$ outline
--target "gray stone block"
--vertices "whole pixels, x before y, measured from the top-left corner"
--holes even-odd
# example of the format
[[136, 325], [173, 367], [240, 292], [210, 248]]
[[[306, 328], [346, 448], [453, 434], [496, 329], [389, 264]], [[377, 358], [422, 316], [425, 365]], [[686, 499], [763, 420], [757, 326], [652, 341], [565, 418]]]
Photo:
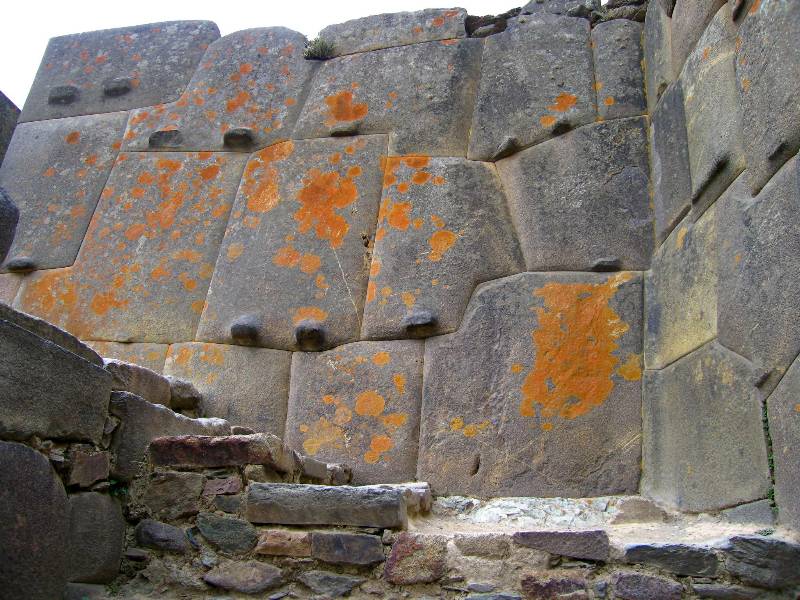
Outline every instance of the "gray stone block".
[[476, 160], [493, 160], [567, 130], [593, 121], [596, 114], [593, 68], [589, 23], [585, 20], [540, 13], [486, 40], [483, 53], [480, 84], [472, 124], [468, 158]]
[[0, 433], [4, 438], [24, 440], [33, 435], [64, 440], [100, 442], [108, 410], [111, 376], [101, 368], [56, 345], [6, 320], [0, 320]]
[[137, 524], [134, 532], [137, 543], [142, 546], [159, 550], [171, 552], [185, 553], [190, 550], [189, 542], [183, 529], [174, 526], [149, 519], [144, 519]]
[[779, 589], [800, 585], [800, 571], [797, 567], [800, 562], [800, 545], [792, 541], [755, 535], [732, 536], [729, 544], [723, 548], [726, 569], [734, 576], [746, 583], [773, 589]]
[[731, 585], [715, 583], [692, 583], [692, 590], [702, 598], [707, 598], [717, 600], [752, 600], [758, 598], [762, 595], [763, 590], [756, 588], [735, 585]]
[[800, 360], [796, 359], [768, 400], [768, 414], [774, 461], [775, 499], [778, 509], [778, 523], [800, 530], [800, 455], [796, 452], [797, 443], [800, 438]]
[[598, 115], [602, 118], [609, 119], [635, 116], [647, 113], [644, 84], [642, 37], [644, 28], [641, 23], [625, 19], [615, 19], [596, 25], [591, 32], [591, 40], [594, 51], [595, 85]]
[[141, 504], [145, 506], [153, 517], [169, 521], [197, 514], [199, 510], [199, 501], [205, 480], [204, 476], [198, 473], [184, 472], [156, 471], [140, 484], [144, 487], [140, 495]]
[[68, 577], [70, 581], [88, 583], [109, 583], [117, 577], [119, 571], [126, 526], [120, 504], [110, 496], [93, 492], [88, 492], [69, 496], [69, 508]]
[[447, 570], [446, 560], [447, 554], [447, 537], [442, 535], [420, 534], [402, 532], [394, 542], [384, 569], [384, 579], [395, 585], [411, 585], [421, 583], [434, 583], [443, 577]]
[[711, 342], [660, 371], [648, 371], [645, 378], [643, 421], [644, 427], [643, 494], [684, 511], [693, 512], [708, 511], [764, 497], [770, 487], [765, 440], [762, 427], [760, 394], [755, 387], [755, 373], [750, 363], [715, 342]]
[[50, 40], [19, 120], [23, 122], [87, 114], [111, 112], [168, 102], [178, 98], [199, 62], [208, 44], [220, 36], [216, 25], [208, 21], [174, 21], [55, 37]]
[[651, 269], [645, 280], [645, 364], [648, 369], [660, 369], [714, 338], [717, 332], [717, 207], [713, 206], [699, 221], [693, 223], [690, 216], [683, 220], [654, 254]]
[[454, 158], [413, 157], [388, 157], [385, 162], [384, 187], [362, 325], [362, 337], [376, 339], [391, 339], [426, 336], [454, 331], [459, 325], [470, 296], [477, 284], [525, 270], [524, 265], [499, 179], [491, 165]]
[[302, 55], [306, 39], [302, 34], [282, 27], [244, 29], [228, 35], [210, 44], [186, 89], [175, 102], [142, 108], [131, 113], [123, 146], [124, 150], [224, 150], [249, 152], [288, 138], [301, 107], [305, 86], [313, 71], [314, 62], [305, 60]]
[[782, 2], [774, 0], [751, 3], [738, 31], [736, 69], [742, 108], [742, 123], [749, 185], [753, 194], [757, 193], [787, 159], [796, 154], [800, 145], [800, 107], [796, 101], [800, 93], [800, 58], [792, 41], [800, 37], [800, 5], [794, 2]]
[[635, 493], [639, 480], [641, 407], [641, 277], [632, 274], [525, 273], [481, 285], [472, 298], [460, 331], [426, 341], [424, 386], [418, 480], [429, 481], [435, 493], [486, 496], [586, 496]]
[[[5, 153], [14, 131], [20, 112], [19, 108], [4, 94], [0, 90], [0, 164], [2, 164]], [[0, 252], [0, 262], [2, 259], [2, 252]]]
[[95, 341], [87, 341], [86, 344], [98, 354], [104, 358], [127, 362], [144, 367], [159, 374], [163, 371], [164, 363], [168, 348], [167, 344], [137, 343], [126, 343]]
[[222, 551], [235, 554], [247, 553], [255, 547], [258, 537], [255, 527], [246, 521], [240, 519], [219, 516], [212, 513], [200, 513], [197, 518], [196, 525], [202, 535], [211, 545]]
[[[762, 499], [754, 502], [743, 504], [723, 510], [720, 514], [723, 518], [732, 523], [743, 523], [758, 524], [768, 528], [775, 526], [775, 515], [773, 511], [772, 502], [768, 499]], [[773, 438], [773, 450], [775, 445]], [[791, 501], [786, 503], [791, 504]]]
[[0, 579], [3, 583], [3, 595], [12, 598], [24, 598], [32, 600], [52, 600], [60, 597], [67, 581], [67, 555], [69, 515], [66, 493], [61, 482], [46, 458], [29, 447], [18, 443], [0, 441], [0, 521], [4, 524], [0, 531], [0, 546], [3, 556], [0, 566]]
[[116, 457], [111, 476], [121, 481], [130, 481], [137, 473], [145, 458], [148, 446], [153, 439], [164, 436], [193, 434], [198, 435], [229, 435], [230, 427], [226, 421], [219, 419], [191, 419], [175, 413], [170, 409], [160, 405], [154, 405], [139, 397], [125, 392], [112, 392], [109, 412], [121, 420], [114, 432], [110, 449], [115, 453]]
[[15, 235], [19, 219], [19, 209], [4, 189], [0, 186], [0, 263], [2, 263], [12, 245]]
[[[193, 383], [202, 399], [200, 406], [203, 416], [224, 418], [230, 423], [251, 428], [255, 431], [282, 435], [286, 418], [286, 409], [289, 392], [289, 379], [291, 354], [285, 351], [214, 344], [186, 343], [171, 345], [163, 371], [172, 378], [179, 378]], [[174, 409], [189, 408], [191, 404], [173, 394], [170, 404]]]
[[[692, 189], [693, 214], [700, 214], [723, 193], [745, 167], [741, 129], [741, 104], [736, 86], [735, 61], [735, 32], [728, 7], [726, 3], [713, 18], [683, 67], [680, 78], [683, 91]], [[677, 3], [675, 15], [679, 6], [690, 4], [699, 6], [711, 3], [690, 1]]]
[[345, 345], [324, 353], [297, 353], [293, 355], [291, 388], [285, 438], [287, 444], [320, 460], [346, 463], [353, 468], [355, 484], [394, 483], [413, 480], [416, 472], [420, 407], [422, 399], [422, 377], [423, 343], [418, 341], [390, 341], [386, 342], [361, 342]]
[[317, 73], [293, 134], [294, 138], [314, 138], [332, 135], [357, 135], [389, 132], [389, 154], [465, 156], [470, 117], [479, 75], [482, 41], [475, 39], [428, 42], [340, 57], [324, 62]]
[[766, 393], [775, 386], [800, 351], [800, 331], [795, 326], [800, 315], [800, 279], [790, 275], [800, 270], [800, 200], [797, 193], [800, 188], [800, 161], [793, 159], [783, 167], [755, 198], [751, 198], [741, 177], [720, 201], [718, 235], [720, 240], [718, 264], [719, 288], [718, 327], [720, 342], [753, 362], [763, 373], [762, 389]]
[[636, 572], [626, 573], [614, 573], [613, 580], [614, 597], [623, 600], [681, 600], [683, 588], [680, 583], [661, 577]]
[[643, 564], [662, 569], [680, 576], [716, 577], [718, 568], [718, 559], [713, 549], [706, 547], [674, 543], [659, 544], [636, 544], [626, 545], [624, 551], [624, 558], [625, 562], [636, 564]]
[[518, 545], [546, 552], [571, 558], [595, 561], [608, 561], [610, 549], [608, 534], [603, 530], [587, 530], [585, 531], [526, 531], [513, 533], [512, 540]]
[[545, 13], [578, 17], [589, 18], [592, 13], [601, 9], [601, 4], [600, 0], [531, 0], [523, 6], [521, 12], [523, 15], [528, 14], [536, 14]]
[[497, 164], [508, 198], [528, 270], [535, 271], [563, 270], [592, 270], [611, 260], [618, 270], [643, 270], [649, 267], [653, 243], [653, 228], [648, 187], [647, 129], [644, 118], [633, 118], [589, 125], [523, 151]]
[[384, 561], [383, 545], [380, 537], [374, 535], [332, 532], [313, 532], [311, 541], [312, 545], [311, 556], [317, 560], [334, 564], [359, 565], [370, 565]]
[[452, 9], [429, 9], [412, 12], [402, 12], [374, 15], [328, 26], [319, 32], [319, 38], [333, 44], [333, 56], [341, 55], [432, 41], [462, 38], [466, 36], [465, 20], [468, 14], [463, 8]]
[[104, 367], [112, 376], [112, 389], [118, 391], [126, 391], [141, 397], [149, 402], [166, 406], [170, 406], [171, 392], [169, 381], [163, 376], [145, 367], [114, 359], [104, 359]]
[[339, 574], [327, 571], [315, 570], [304, 572], [297, 579], [315, 593], [324, 595], [325, 597], [336, 598], [345, 596], [366, 581], [363, 578]]
[[202, 576], [204, 581], [214, 587], [246, 594], [257, 594], [276, 587], [282, 583], [282, 570], [272, 565], [256, 561], [247, 561], [243, 562], [225, 561]]
[[654, 220], [656, 238], [659, 243], [663, 241], [690, 208], [692, 195], [690, 174], [688, 142], [687, 137], [683, 93], [680, 80], [669, 86], [663, 94], [651, 117], [650, 131], [651, 171], [653, 194]]
[[671, 27], [671, 48], [673, 73], [675, 77], [679, 75], [684, 64], [691, 53], [697, 48], [704, 49], [704, 43], [699, 41], [710, 23], [721, 7], [727, 4], [726, 0], [675, 0], [671, 16], [672, 20]]
[[248, 485], [245, 516], [251, 523], [269, 523], [291, 525], [342, 525], [399, 529], [404, 527], [406, 522], [406, 504], [401, 490], [342, 486], [323, 486], [319, 485], [255, 483]]
[[127, 114], [117, 113], [87, 116], [20, 124], [16, 129], [0, 171], [0, 183], [20, 209], [20, 217], [14, 242], [8, 254], [4, 270], [9, 270], [15, 262], [27, 261], [35, 269], [50, 269], [73, 264], [118, 152], [120, 139]]
[[658, 101], [671, 82], [675, 80], [672, 67], [671, 32], [671, 19], [658, 1], [648, 3], [643, 37], [645, 68], [645, 80], [648, 110], [649, 114], [653, 115]]
[[[381, 156], [386, 152], [386, 136], [363, 136], [358, 138], [291, 141], [269, 147], [253, 155], [247, 164], [221, 249], [197, 336], [198, 340], [263, 346], [288, 350], [330, 347], [358, 339], [368, 273], [365, 268], [379, 207], [382, 170]], [[247, 320], [248, 339], [241, 339], [232, 325], [244, 325]], [[316, 340], [302, 338], [300, 332], [317, 331]]]

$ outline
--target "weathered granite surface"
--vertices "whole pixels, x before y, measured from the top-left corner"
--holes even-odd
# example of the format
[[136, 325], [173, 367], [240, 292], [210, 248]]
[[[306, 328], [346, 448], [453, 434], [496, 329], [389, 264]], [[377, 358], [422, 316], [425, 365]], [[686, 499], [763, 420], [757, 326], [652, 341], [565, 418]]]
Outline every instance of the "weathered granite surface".
[[643, 27], [641, 23], [625, 19], [614, 19], [597, 25], [590, 31], [594, 57], [596, 102], [599, 117], [604, 119], [623, 118], [644, 114], [647, 109], [644, 86], [642, 35]]
[[0, 91], [0, 164], [2, 163], [8, 146], [16, 126], [20, 111], [12, 101]]

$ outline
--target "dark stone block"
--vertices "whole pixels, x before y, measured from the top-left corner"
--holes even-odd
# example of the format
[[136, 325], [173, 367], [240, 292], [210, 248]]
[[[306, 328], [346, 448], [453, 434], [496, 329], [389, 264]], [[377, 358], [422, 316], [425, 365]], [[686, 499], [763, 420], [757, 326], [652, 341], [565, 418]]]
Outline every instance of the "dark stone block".
[[248, 552], [255, 547], [258, 537], [255, 527], [246, 521], [238, 519], [218, 516], [212, 513], [200, 513], [197, 518], [196, 525], [205, 539], [213, 546], [225, 552], [240, 554]]
[[615, 573], [613, 579], [615, 597], [624, 600], [681, 600], [683, 587], [678, 583], [662, 577], [652, 576], [641, 573]]
[[597, 106], [599, 117], [606, 119], [629, 117], [644, 114], [647, 110], [644, 85], [642, 38], [643, 25], [627, 19], [615, 19], [597, 25], [592, 29], [591, 38], [594, 47], [595, 87], [597, 94]]
[[227, 590], [248, 594], [257, 594], [278, 586], [282, 581], [282, 570], [272, 565], [255, 561], [238, 562], [226, 561], [204, 575], [203, 580], [210, 585]]
[[771, 589], [781, 589], [800, 585], [800, 544], [793, 542], [769, 537], [755, 536], [735, 536], [730, 539], [730, 544], [723, 548], [726, 569], [734, 576], [746, 583]]
[[[0, 263], [3, 262], [13, 242], [19, 218], [19, 211], [12, 199], [4, 189], [0, 186]], [[0, 162], [2, 162], [2, 153], [0, 153]], [[5, 149], [0, 145], [0, 149]]]
[[149, 548], [171, 552], [186, 553], [190, 548], [188, 539], [183, 529], [174, 526], [149, 519], [144, 519], [135, 527], [135, 535], [137, 543], [142, 546]]
[[521, 583], [522, 590], [525, 592], [527, 598], [545, 599], [566, 597], [578, 600], [589, 597], [585, 595], [588, 589], [588, 583], [585, 578], [577, 576], [562, 576], [560, 577], [548, 574], [544, 575], [529, 575], [522, 578]]
[[119, 503], [112, 497], [94, 492], [89, 492], [69, 496], [69, 552], [68, 577], [70, 581], [86, 583], [109, 583], [117, 577], [120, 565], [126, 525]]
[[160, 148], [175, 149], [179, 148], [184, 144], [183, 135], [179, 129], [170, 129], [168, 130], [161, 130], [151, 133], [148, 138], [148, 144], [149, 148], [162, 149]]
[[162, 472], [158, 471], [151, 474], [145, 485], [145, 489], [141, 496], [141, 501], [156, 519], [172, 520], [196, 514], [199, 510], [199, 500], [205, 479], [202, 474], [185, 472]]
[[683, 576], [710, 577], [716, 576], [718, 568], [718, 560], [715, 552], [709, 548], [693, 546], [682, 544], [638, 544], [626, 546], [624, 558], [626, 562], [650, 565]]
[[249, 435], [228, 435], [220, 437], [189, 435], [168, 437], [160, 437], [152, 442], [149, 447], [150, 458], [154, 464], [188, 468], [212, 468], [230, 466], [239, 466], [251, 464], [269, 466], [279, 471], [292, 473], [296, 467], [292, 451], [283, 445], [282, 441], [274, 435], [260, 433]]
[[321, 594], [326, 597], [335, 598], [345, 596], [364, 582], [364, 578], [338, 574], [332, 572], [317, 570], [312, 570], [299, 575], [298, 580], [317, 594]]
[[380, 536], [362, 534], [312, 532], [312, 547], [311, 556], [316, 559], [325, 562], [336, 564], [361, 565], [370, 565], [384, 561], [383, 546]]
[[607, 533], [602, 530], [592, 530], [588, 531], [558, 531], [518, 532], [514, 533], [512, 538], [515, 544], [548, 552], [552, 554], [566, 556], [571, 558], [596, 561], [607, 561], [609, 557], [609, 539]]

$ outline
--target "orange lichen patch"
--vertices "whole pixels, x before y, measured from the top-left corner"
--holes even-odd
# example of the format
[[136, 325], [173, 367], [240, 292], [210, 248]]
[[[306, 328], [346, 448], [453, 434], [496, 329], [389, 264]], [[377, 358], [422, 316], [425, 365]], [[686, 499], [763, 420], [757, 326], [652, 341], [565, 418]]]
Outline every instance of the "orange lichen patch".
[[366, 416], [377, 417], [382, 414], [385, 408], [385, 399], [374, 390], [367, 390], [357, 395], [355, 403], [355, 413], [361, 416]]
[[187, 347], [181, 347], [177, 355], [173, 361], [178, 365], [184, 367], [188, 365], [193, 356], [193, 352], [191, 348]]
[[522, 372], [523, 368], [524, 368], [522, 364], [518, 363], [513, 363], [510, 369], [512, 373], [518, 373]]
[[706, 60], [709, 58], [711, 49], [710, 47], [706, 47], [703, 49], [702, 56], [702, 60]]
[[469, 424], [465, 425], [462, 431], [466, 437], [474, 437], [480, 432], [484, 430], [489, 427], [490, 423], [487, 419], [482, 422], [477, 424]]
[[293, 324], [297, 324], [304, 320], [325, 321], [328, 316], [327, 312], [317, 307], [308, 306], [306, 307], [301, 307], [295, 310], [292, 320]]
[[200, 175], [202, 179], [207, 181], [213, 179], [217, 177], [220, 171], [220, 167], [217, 165], [210, 165], [200, 170]]
[[284, 246], [278, 250], [274, 257], [272, 262], [277, 266], [292, 268], [298, 264], [301, 258], [300, 254], [296, 249], [291, 246]]
[[612, 96], [607, 96], [603, 101], [604, 105], [609, 106], [611, 106], [615, 104], [615, 100]]
[[337, 425], [344, 426], [352, 421], [352, 411], [349, 407], [342, 403], [337, 403], [336, 409], [333, 418], [333, 422]]
[[593, 87], [594, 87], [595, 91], [600, 91], [603, 87], [604, 86], [603, 82], [597, 81], [596, 81]]
[[197, 285], [196, 280], [190, 278], [188, 274], [184, 272], [184, 273], [179, 274], [178, 279], [183, 285], [185, 289], [190, 291], [195, 289]]
[[360, 166], [356, 165], [349, 168], [347, 173], [347, 177], [349, 178], [353, 178], [361, 176], [363, 172], [362, 168]]
[[189, 262], [196, 263], [200, 261], [202, 257], [202, 255], [196, 251], [187, 248], [174, 253], [172, 257], [175, 260], [184, 260]]
[[232, 112], [243, 107], [249, 101], [251, 97], [249, 93], [244, 90], [240, 90], [236, 96], [228, 101], [226, 105], [226, 112]]
[[450, 423], [450, 427], [451, 431], [456, 431], [461, 430], [464, 426], [464, 422], [463, 418], [459, 417], [454, 417]]
[[436, 227], [440, 229], [445, 227], [446, 224], [445, 221], [438, 216], [436, 215], [431, 215], [430, 217], [432, 224]]
[[557, 118], [551, 115], [541, 116], [540, 121], [541, 125], [545, 127], [549, 127], [555, 124], [557, 120]]
[[258, 213], [264, 213], [273, 209], [280, 200], [278, 185], [278, 172], [273, 163], [287, 159], [294, 152], [294, 144], [290, 141], [268, 147], [254, 154], [246, 167], [243, 175], [242, 190], [248, 210]]
[[678, 232], [676, 236], [675, 245], [676, 249], [680, 249], [683, 247], [686, 236], [688, 233], [688, 227], [682, 227]]
[[315, 280], [315, 286], [321, 290], [325, 290], [329, 289], [330, 285], [326, 281], [326, 277], [322, 274], [318, 274]]
[[533, 344], [536, 349], [536, 360], [533, 368], [526, 377], [521, 388], [522, 398], [519, 411], [522, 416], [535, 417], [537, 404], [544, 419], [557, 415], [569, 420], [585, 414], [606, 401], [614, 386], [612, 376], [619, 360], [613, 353], [618, 347], [616, 341], [628, 330], [628, 326], [609, 305], [619, 286], [630, 278], [630, 274], [619, 274], [609, 278], [603, 283], [550, 283], [534, 291], [534, 296], [543, 299], [545, 307], [535, 307], [539, 326], [532, 333]]
[[319, 256], [315, 254], [304, 254], [299, 261], [299, 267], [301, 271], [307, 274], [313, 274], [320, 268], [321, 264], [321, 260]]
[[164, 268], [162, 264], [160, 264], [150, 272], [150, 276], [152, 279], [157, 281], [161, 279], [165, 279], [171, 276], [171, 272]]
[[55, 271], [42, 271], [36, 274], [35, 278], [27, 286], [22, 293], [21, 306], [26, 312], [30, 312], [49, 321], [58, 322], [60, 311], [65, 309], [69, 311], [75, 307], [78, 299], [75, 285], [69, 280], [64, 271], [53, 270]]
[[456, 241], [458, 237], [456, 234], [448, 230], [439, 230], [430, 235], [429, 243], [431, 250], [428, 255], [429, 260], [436, 262], [440, 261], [445, 253], [451, 248]]
[[341, 162], [341, 153], [337, 152], [336, 152], [330, 156], [328, 160], [330, 164], [337, 164]]
[[407, 230], [410, 224], [409, 213], [413, 206], [408, 202], [391, 203], [389, 199], [390, 205], [387, 214], [386, 220], [391, 227], [397, 230]]
[[440, 27], [444, 25], [445, 21], [446, 20], [442, 17], [436, 17], [432, 19], [431, 24], [434, 27]]
[[389, 353], [384, 351], [382, 351], [377, 353], [372, 357], [372, 361], [375, 365], [382, 366], [388, 365], [391, 359]]
[[410, 292], [401, 292], [401, 299], [405, 306], [409, 309], [413, 308], [416, 302], [416, 297]]
[[423, 185], [429, 181], [431, 177], [430, 173], [423, 171], [416, 171], [412, 177], [412, 182], [417, 185]]
[[381, 268], [381, 262], [374, 258], [371, 264], [369, 273], [371, 277], [376, 277], [380, 274]]
[[741, 87], [744, 93], [750, 92], [749, 91], [751, 86], [751, 82], [750, 80], [746, 78], [742, 78], [741, 83]]
[[577, 104], [577, 95], [561, 92], [556, 98], [554, 104], [546, 106], [548, 110], [562, 113], [567, 111]]
[[405, 194], [409, 189], [410, 188], [410, 184], [406, 182], [401, 183], [397, 185], [397, 190], [401, 193]]
[[375, 300], [376, 294], [376, 285], [374, 281], [369, 281], [367, 287], [366, 302], [369, 303]]
[[341, 178], [336, 171], [322, 173], [319, 169], [313, 168], [308, 173], [303, 182], [305, 186], [297, 193], [297, 199], [302, 206], [294, 213], [294, 218], [298, 223], [298, 230], [301, 234], [313, 229], [319, 239], [328, 240], [331, 248], [336, 248], [340, 247], [349, 229], [349, 225], [346, 219], [335, 210], [345, 208], [357, 200], [359, 191], [350, 177]]
[[220, 346], [211, 344], [204, 344], [201, 351], [200, 360], [208, 364], [219, 366], [224, 366], [225, 358], [224, 352]]
[[305, 452], [312, 456], [317, 454], [321, 448], [325, 447], [342, 448], [344, 441], [344, 430], [340, 427], [331, 422], [325, 417], [320, 417], [317, 421], [310, 426], [301, 423], [299, 428], [300, 432], [306, 434], [303, 446]]
[[50, 177], [55, 176], [56, 172], [55, 168], [51, 166], [42, 173], [46, 177]]
[[111, 308], [125, 308], [129, 304], [129, 300], [121, 300], [116, 298], [115, 292], [113, 290], [103, 293], [99, 292], [94, 295], [89, 306], [95, 314], [99, 316], [104, 316]]
[[761, 0], [755, 0], [747, 13], [751, 15], [756, 13], [759, 9], [761, 4]]
[[418, 217], [414, 219], [411, 223], [411, 224], [415, 229], [419, 229], [423, 226], [424, 222], [424, 219]]
[[794, 408], [796, 412], [800, 413], [800, 403], [796, 403]]
[[545, 431], [549, 431], [552, 430], [553, 426], [553, 424], [549, 422], [545, 422], [541, 424], [541, 429]]
[[325, 102], [328, 107], [328, 116], [325, 123], [328, 127], [334, 125], [338, 122], [349, 122], [359, 120], [365, 117], [368, 112], [368, 107], [366, 103], [353, 103], [353, 93], [347, 89], [343, 91], [326, 97]]
[[406, 377], [403, 373], [397, 373], [393, 375], [393, 382], [398, 394], [405, 394]]
[[80, 132], [76, 131], [72, 131], [64, 138], [66, 143], [69, 144], [76, 144], [79, 142], [80, 138]]
[[641, 380], [642, 375], [641, 358], [639, 354], [630, 353], [625, 363], [622, 364], [618, 369], [618, 374], [628, 381], [636, 381]]
[[389, 297], [392, 293], [393, 292], [392, 288], [388, 286], [384, 286], [381, 290], [381, 294], [384, 298]]
[[227, 259], [231, 261], [235, 260], [241, 256], [244, 249], [243, 244], [239, 243], [232, 243], [228, 248], [226, 254]]
[[145, 225], [141, 223], [137, 223], [132, 225], [126, 230], [124, 235], [128, 240], [133, 241], [137, 239], [142, 236], [146, 229]]
[[366, 463], [373, 464], [379, 461], [382, 455], [392, 449], [393, 443], [391, 439], [386, 435], [373, 435], [370, 444], [370, 449], [363, 456]]

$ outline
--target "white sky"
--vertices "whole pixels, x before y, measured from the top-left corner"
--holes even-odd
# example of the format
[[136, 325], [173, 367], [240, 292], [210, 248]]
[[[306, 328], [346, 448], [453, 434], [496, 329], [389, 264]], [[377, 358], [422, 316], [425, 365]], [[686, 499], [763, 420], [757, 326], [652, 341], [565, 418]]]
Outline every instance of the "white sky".
[[473, 15], [498, 14], [517, 6], [525, 5], [526, 0], [462, 0], [451, 3], [432, 0], [347, 0], [341, 1], [321, 0], [132, 0], [9, 0], [3, 4], [0, 25], [0, 89], [21, 108], [34, 77], [49, 38], [60, 35], [161, 21], [202, 19], [214, 21], [223, 35], [242, 29], [267, 26], [283, 26], [299, 31], [311, 39], [327, 25], [373, 14], [426, 8], [460, 6]]

